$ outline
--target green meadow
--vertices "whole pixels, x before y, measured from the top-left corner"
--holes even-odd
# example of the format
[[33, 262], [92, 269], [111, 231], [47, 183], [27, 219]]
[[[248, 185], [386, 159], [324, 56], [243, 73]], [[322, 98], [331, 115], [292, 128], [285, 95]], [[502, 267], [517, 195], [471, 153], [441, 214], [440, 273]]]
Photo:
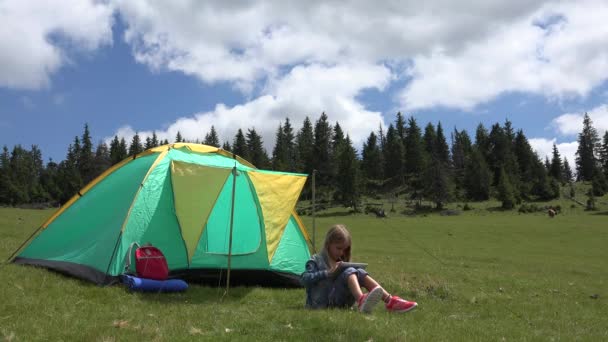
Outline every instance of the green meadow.
[[[353, 310], [331, 310], [311, 311], [304, 308], [305, 293], [303, 289], [280, 289], [253, 287], [234, 287], [226, 294], [224, 288], [192, 285], [184, 294], [152, 294], [130, 293], [123, 286], [100, 287], [38, 268], [8, 264], [0, 267], [0, 338], [9, 341], [188, 341], [192, 340], [337, 341], [608, 341], [608, 207], [605, 196], [597, 211], [589, 212], [568, 202], [559, 203], [563, 212], [551, 219], [544, 212], [520, 214], [516, 210], [505, 212], [494, 208], [498, 203], [473, 203], [473, 211], [459, 211], [459, 215], [445, 216], [435, 213], [414, 216], [387, 210], [388, 218], [377, 218], [373, 215], [349, 214], [346, 209], [321, 212], [314, 221], [316, 246], [320, 248], [325, 231], [334, 223], [345, 223], [353, 235], [353, 260], [369, 263], [368, 272], [390, 292], [420, 303], [415, 311], [403, 314], [388, 314], [380, 304], [371, 315], [363, 315]], [[54, 211], [0, 208], [0, 255], [4, 260]], [[313, 222], [309, 215], [302, 218], [312, 236]]]

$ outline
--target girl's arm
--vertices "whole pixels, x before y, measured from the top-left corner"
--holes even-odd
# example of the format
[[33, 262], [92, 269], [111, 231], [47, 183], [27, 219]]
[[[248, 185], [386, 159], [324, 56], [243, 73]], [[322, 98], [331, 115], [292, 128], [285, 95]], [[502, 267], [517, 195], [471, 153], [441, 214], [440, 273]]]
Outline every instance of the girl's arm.
[[329, 274], [328, 270], [319, 270], [317, 264], [313, 260], [309, 260], [306, 264], [305, 268], [306, 268], [305, 272], [301, 274], [300, 280], [303, 286], [309, 287], [315, 284], [321, 280], [328, 278]]

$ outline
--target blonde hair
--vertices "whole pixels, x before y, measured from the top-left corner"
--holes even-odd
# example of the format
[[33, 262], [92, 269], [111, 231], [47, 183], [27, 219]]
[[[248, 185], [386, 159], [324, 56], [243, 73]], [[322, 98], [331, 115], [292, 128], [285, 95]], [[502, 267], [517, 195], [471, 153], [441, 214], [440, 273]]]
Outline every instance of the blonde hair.
[[324, 250], [327, 254], [329, 250], [329, 245], [333, 243], [339, 243], [346, 242], [347, 246], [344, 250], [344, 256], [342, 261], [351, 261], [351, 248], [352, 242], [350, 233], [347, 229], [345, 225], [341, 224], [336, 224], [331, 227], [327, 233], [325, 238], [324, 245]]

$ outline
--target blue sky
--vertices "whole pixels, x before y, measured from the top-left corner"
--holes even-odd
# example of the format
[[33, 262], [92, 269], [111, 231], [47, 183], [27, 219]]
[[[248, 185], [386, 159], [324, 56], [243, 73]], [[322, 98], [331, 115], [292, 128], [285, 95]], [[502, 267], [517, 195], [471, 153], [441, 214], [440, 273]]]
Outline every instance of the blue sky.
[[249, 2], [246, 6], [237, 3], [184, 1], [162, 3], [147, 1], [65, 1], [51, 6], [43, 1], [1, 1], [0, 18], [6, 27], [0, 35], [0, 145], [40, 146], [45, 159], [63, 160], [68, 146], [88, 122], [95, 143], [120, 135], [129, 141], [136, 131], [143, 137], [154, 131], [162, 138], [173, 139], [178, 130], [188, 139], [202, 139], [213, 124], [222, 139], [231, 141], [238, 128], [254, 128], [262, 134], [270, 154], [277, 126], [288, 116], [297, 129], [306, 115], [315, 121], [323, 111], [348, 132], [359, 148], [370, 132], [393, 121], [397, 111], [416, 117], [420, 125], [441, 122], [444, 130], [465, 129], [472, 135], [479, 122], [487, 126], [509, 119], [517, 130], [521, 128], [542, 157], [555, 143], [572, 165], [583, 112], [588, 112], [601, 135], [608, 129], [608, 27], [604, 22], [608, 14], [608, 5], [603, 1], [558, 2], [552, 1], [529, 1], [469, 3], [430, 1], [424, 7], [413, 1], [386, 1], [373, 6], [358, 2], [334, 3], [285, 1]]

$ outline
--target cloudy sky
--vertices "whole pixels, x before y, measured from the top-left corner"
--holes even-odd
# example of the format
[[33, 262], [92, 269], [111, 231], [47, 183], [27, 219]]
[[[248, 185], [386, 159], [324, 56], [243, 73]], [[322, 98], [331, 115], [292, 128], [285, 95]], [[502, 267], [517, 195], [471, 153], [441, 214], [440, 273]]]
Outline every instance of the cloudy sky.
[[605, 0], [567, 1], [513, 0], [508, 2], [479, 0], [463, 1], [436, 0], [418, 1], [163, 1], [130, 0], [102, 1], [64, 0], [57, 2], [40, 1], [0, 0], [0, 132], [0, 145], [39, 145], [46, 159], [63, 160], [68, 146], [88, 122], [95, 144], [117, 135], [130, 139], [137, 131], [143, 138], [155, 131], [160, 138], [173, 140], [179, 130], [186, 139], [202, 139], [213, 124], [223, 141], [232, 140], [238, 128], [255, 128], [263, 137], [270, 154], [277, 126], [288, 117], [297, 129], [307, 115], [314, 123], [324, 111], [332, 123], [339, 122], [359, 148], [371, 131], [394, 121], [396, 111], [416, 118], [420, 125], [440, 122], [446, 131], [466, 129], [472, 136], [479, 122], [487, 127], [510, 120], [516, 129], [522, 128], [541, 157], [550, 152], [553, 142], [573, 166], [583, 113], [587, 112], [601, 135], [608, 129], [608, 4]]

